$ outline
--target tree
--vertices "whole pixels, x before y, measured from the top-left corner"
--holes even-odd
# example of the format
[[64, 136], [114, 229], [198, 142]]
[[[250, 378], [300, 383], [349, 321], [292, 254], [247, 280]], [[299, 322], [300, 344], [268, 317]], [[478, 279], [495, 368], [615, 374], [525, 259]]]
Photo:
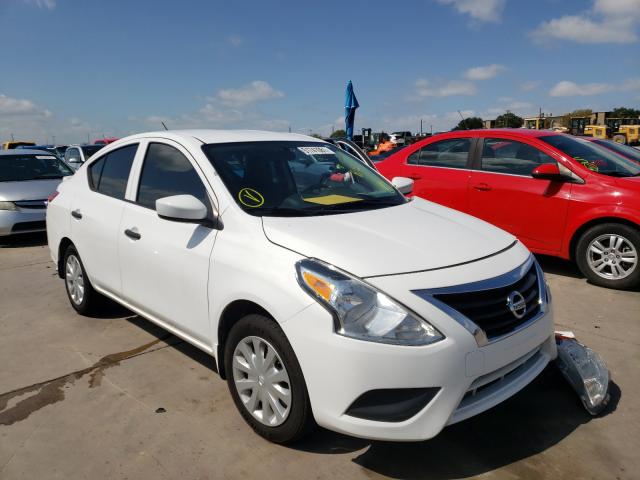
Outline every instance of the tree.
[[330, 138], [337, 138], [346, 137], [346, 131], [343, 129], [338, 129], [331, 133]]
[[457, 126], [452, 129], [453, 130], [479, 129], [483, 128], [484, 124], [481, 118], [477, 117], [470, 117], [460, 121]]
[[524, 120], [520, 117], [511, 112], [507, 111], [506, 113], [501, 115], [496, 118], [496, 128], [519, 128], [523, 126]]
[[640, 118], [640, 110], [631, 108], [623, 107], [619, 107], [612, 110], [612, 118]]
[[323, 136], [317, 133], [311, 133], [310, 136], [315, 138], [322, 139], [323, 137]]

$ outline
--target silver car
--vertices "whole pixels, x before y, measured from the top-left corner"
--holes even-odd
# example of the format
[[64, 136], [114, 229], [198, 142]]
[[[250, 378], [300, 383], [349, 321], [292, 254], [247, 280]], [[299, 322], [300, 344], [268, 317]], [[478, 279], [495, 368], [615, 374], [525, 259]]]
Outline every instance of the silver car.
[[22, 233], [46, 231], [45, 217], [48, 197], [56, 192], [56, 188], [62, 178], [73, 174], [73, 170], [61, 160], [47, 151], [31, 150], [0, 150], [0, 236]]

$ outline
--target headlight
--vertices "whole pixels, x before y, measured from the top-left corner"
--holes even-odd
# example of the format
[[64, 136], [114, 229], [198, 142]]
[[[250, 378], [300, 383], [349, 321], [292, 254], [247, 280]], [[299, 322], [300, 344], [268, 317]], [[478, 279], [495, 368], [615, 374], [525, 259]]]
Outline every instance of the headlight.
[[16, 206], [13, 202], [5, 201], [0, 201], [0, 210], [6, 210], [13, 211], [17, 211], [17, 207]]
[[426, 321], [415, 316], [389, 297], [358, 279], [344, 273], [329, 265], [317, 261], [304, 259], [296, 263], [298, 280], [303, 289], [324, 306], [330, 310], [336, 321], [336, 332], [342, 335], [362, 340], [401, 345], [427, 345], [441, 340], [445, 337], [434, 327]]

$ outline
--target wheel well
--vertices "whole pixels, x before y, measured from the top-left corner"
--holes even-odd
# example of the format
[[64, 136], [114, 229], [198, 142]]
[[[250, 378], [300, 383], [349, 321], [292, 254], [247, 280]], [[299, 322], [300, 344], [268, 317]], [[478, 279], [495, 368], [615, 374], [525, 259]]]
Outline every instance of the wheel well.
[[639, 229], [639, 225], [631, 221], [617, 217], [602, 217], [590, 221], [579, 227], [573, 235], [570, 244], [569, 254], [572, 260], [575, 261], [575, 251], [578, 241], [585, 231], [599, 224], [612, 223], [616, 223], [626, 225], [634, 228]]
[[228, 333], [236, 322], [245, 316], [251, 314], [260, 314], [268, 317], [273, 318], [263, 307], [249, 300], [236, 300], [228, 305], [224, 310], [221, 315], [218, 326], [218, 344], [217, 348], [218, 372], [221, 378], [225, 379], [224, 351]]
[[59, 278], [64, 278], [64, 263], [63, 265], [64, 260], [63, 256], [68, 246], [73, 244], [69, 238], [65, 237], [60, 241], [58, 252], [57, 270]]

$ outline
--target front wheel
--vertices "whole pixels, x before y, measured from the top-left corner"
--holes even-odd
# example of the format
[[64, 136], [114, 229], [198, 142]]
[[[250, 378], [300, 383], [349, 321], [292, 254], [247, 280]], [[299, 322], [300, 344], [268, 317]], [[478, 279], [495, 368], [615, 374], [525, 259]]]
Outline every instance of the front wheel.
[[619, 134], [617, 134], [613, 136], [612, 140], [616, 143], [622, 144], [626, 144], [627, 143], [627, 139], [625, 135]]
[[236, 406], [244, 419], [258, 434], [271, 441], [278, 443], [287, 443], [300, 438], [311, 430], [315, 424], [312, 413], [303, 375], [295, 354], [284, 334], [276, 322], [262, 315], [252, 314], [243, 318], [236, 323], [231, 330], [225, 346], [225, 362], [228, 386]]
[[629, 289], [640, 285], [640, 269], [639, 264], [640, 242], [640, 231], [628, 225], [612, 223], [608, 223], [595, 226], [585, 232], [579, 240], [576, 249], [576, 260], [581, 271], [591, 283], [605, 287], [619, 289]]

